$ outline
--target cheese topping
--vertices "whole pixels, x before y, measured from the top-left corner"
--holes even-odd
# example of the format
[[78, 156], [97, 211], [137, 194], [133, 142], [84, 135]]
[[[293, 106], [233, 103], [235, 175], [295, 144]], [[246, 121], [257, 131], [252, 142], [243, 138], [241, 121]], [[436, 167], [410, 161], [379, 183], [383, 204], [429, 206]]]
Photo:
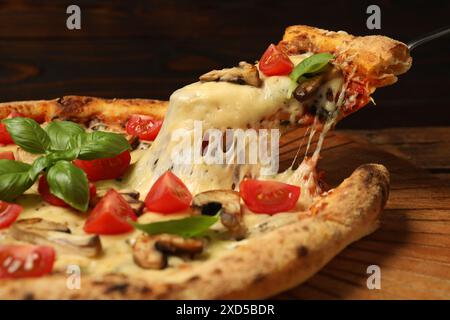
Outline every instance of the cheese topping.
[[156, 179], [166, 171], [170, 169], [183, 181], [193, 194], [213, 189], [231, 189], [233, 184], [238, 184], [242, 177], [253, 169], [248, 166], [230, 165], [207, 165], [203, 164], [181, 165], [174, 163], [172, 156], [172, 152], [179, 142], [173, 139], [172, 133], [178, 129], [184, 129], [187, 135], [194, 137], [194, 121], [202, 121], [203, 130], [216, 129], [224, 131], [228, 128], [235, 129], [257, 128], [261, 126], [260, 122], [284, 108], [289, 108], [291, 104], [287, 97], [291, 81], [288, 77], [270, 77], [265, 80], [261, 88], [224, 82], [218, 82], [194, 83], [176, 91], [171, 97], [168, 111], [162, 128], [156, 140], [131, 173], [128, 181], [130, 186], [142, 194], [146, 194]]

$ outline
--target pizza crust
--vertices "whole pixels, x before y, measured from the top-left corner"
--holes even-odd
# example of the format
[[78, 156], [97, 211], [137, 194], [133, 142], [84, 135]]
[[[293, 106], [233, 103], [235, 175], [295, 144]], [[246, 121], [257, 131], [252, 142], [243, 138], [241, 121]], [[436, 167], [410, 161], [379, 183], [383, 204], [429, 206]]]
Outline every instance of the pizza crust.
[[124, 125], [128, 119], [133, 114], [149, 115], [156, 119], [163, 119], [165, 115], [168, 105], [168, 101], [164, 101], [149, 99], [104, 99], [95, 97], [79, 96], [65, 96], [59, 99], [0, 103], [0, 119], [6, 118], [13, 111], [18, 112], [27, 117], [33, 118], [40, 122], [49, 121], [56, 119], [69, 120], [80, 123], [86, 124], [93, 120], [98, 120], [107, 124], [114, 125]]
[[289, 54], [297, 54], [305, 52], [312, 52], [316, 53], [325, 52], [333, 53], [337, 58], [337, 62], [346, 67], [344, 70], [348, 74], [354, 71], [353, 67], [356, 67], [355, 73], [352, 77], [361, 76], [369, 81], [370, 92], [373, 92], [376, 88], [394, 84], [397, 80], [397, 76], [408, 71], [412, 64], [412, 60], [407, 45], [403, 43], [387, 37], [378, 35], [370, 36], [354, 36], [342, 31], [335, 32], [302, 25], [288, 27], [280, 44]]
[[177, 270], [180, 276], [173, 278], [169, 277], [141, 278], [137, 275], [132, 277], [117, 275], [107, 275], [102, 277], [81, 276], [81, 290], [69, 290], [66, 285], [67, 277], [61, 274], [35, 279], [24, 279], [1, 281], [0, 286], [0, 298], [7, 299], [189, 299], [253, 299], [266, 298], [302, 283], [319, 270], [347, 245], [374, 231], [379, 226], [379, 217], [387, 200], [389, 191], [389, 174], [385, 167], [375, 164], [367, 164], [360, 167], [338, 187], [317, 200], [309, 211], [286, 216], [285, 224], [265, 232], [255, 234], [232, 249], [214, 259], [210, 259], [182, 270]]

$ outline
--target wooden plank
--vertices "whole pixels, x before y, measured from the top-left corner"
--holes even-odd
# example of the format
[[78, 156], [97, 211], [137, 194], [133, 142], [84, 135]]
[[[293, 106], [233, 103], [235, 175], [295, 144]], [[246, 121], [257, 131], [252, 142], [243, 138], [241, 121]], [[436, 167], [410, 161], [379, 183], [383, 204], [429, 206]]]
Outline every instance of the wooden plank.
[[[441, 173], [450, 173], [450, 131], [448, 127], [426, 127], [422, 128], [393, 128], [373, 131], [371, 130], [345, 131], [346, 134], [358, 139], [363, 138], [380, 147], [387, 151], [392, 153], [399, 157], [410, 160], [419, 167], [435, 172], [441, 170]], [[443, 172], [445, 168], [449, 172]]]
[[[0, 36], [5, 38], [32, 37], [78, 37], [82, 36], [99, 37], [123, 36], [138, 37], [157, 35], [188, 37], [204, 37], [209, 35], [217, 37], [230, 36], [252, 37], [265, 35], [280, 35], [282, 32], [273, 27], [302, 23], [321, 26], [327, 28], [340, 25], [342, 29], [354, 32], [362, 29], [365, 33], [371, 33], [360, 20], [359, 16], [365, 13], [367, 3], [354, 3], [350, 6], [347, 0], [340, 0], [310, 4], [306, 3], [299, 4], [294, 0], [272, 2], [252, 0], [237, 3], [233, 1], [212, 2], [207, 0], [189, 1], [179, 1], [169, 0], [157, 2], [153, 1], [131, 0], [125, 2], [116, 0], [79, 0], [75, 3], [82, 9], [84, 23], [81, 32], [68, 33], [65, 27], [66, 9], [70, 2], [55, 0], [42, 0], [38, 2], [31, 0], [20, 1], [6, 0], [1, 3], [0, 18], [6, 28], [0, 28]], [[416, 18], [414, 10], [405, 10], [403, 4], [384, 0], [376, 2], [382, 7], [387, 7], [396, 15], [386, 15], [383, 20], [384, 33], [407, 41], [413, 34], [422, 33], [425, 25], [429, 30], [445, 25], [449, 4], [438, 3], [416, 4], [414, 8], [421, 11], [423, 17], [421, 25], [411, 25], [399, 24], [398, 21], [412, 21]], [[334, 12], [340, 10], [340, 15], [328, 15], [325, 20], [322, 12]]]
[[[304, 284], [285, 293], [279, 298], [321, 299], [448, 299], [450, 292], [450, 186], [443, 181], [435, 178], [425, 170], [416, 167], [406, 159], [380, 149], [380, 144], [369, 144], [363, 133], [360, 137], [354, 132], [347, 134], [335, 132], [326, 143], [319, 166], [327, 171], [328, 182], [332, 185], [337, 185], [360, 164], [372, 162], [384, 164], [391, 171], [391, 190], [387, 207], [383, 213], [379, 230], [365, 238], [352, 244], [331, 261], [326, 267]], [[368, 290], [366, 283], [368, 276], [366, 270], [369, 265], [378, 265], [381, 269], [381, 290]], [[401, 130], [395, 130], [399, 139], [422, 142], [431, 141], [436, 138], [430, 132], [428, 136], [415, 136], [414, 132], [406, 130], [405, 137], [401, 136]], [[375, 140], [385, 142], [390, 147], [395, 139], [388, 134], [379, 136], [374, 133]], [[445, 141], [449, 136], [450, 129], [437, 129]], [[288, 160], [293, 153], [291, 146], [286, 148], [287, 152], [284, 157]], [[295, 134], [290, 133], [290, 139], [295, 139]]]

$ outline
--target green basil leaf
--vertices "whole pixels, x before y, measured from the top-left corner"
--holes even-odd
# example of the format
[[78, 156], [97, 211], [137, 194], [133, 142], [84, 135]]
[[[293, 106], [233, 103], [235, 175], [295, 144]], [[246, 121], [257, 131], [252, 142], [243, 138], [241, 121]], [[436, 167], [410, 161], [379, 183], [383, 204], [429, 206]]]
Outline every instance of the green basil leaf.
[[79, 150], [75, 149], [67, 149], [69, 150], [54, 151], [48, 154], [47, 156], [48, 160], [52, 163], [55, 163], [61, 160], [71, 161], [76, 159], [78, 155]]
[[80, 135], [81, 141], [77, 142], [81, 144], [79, 153], [78, 158], [84, 160], [89, 160], [103, 158], [109, 158], [114, 157], [131, 148], [129, 143], [123, 135], [114, 133], [100, 131], [96, 131], [82, 135]]
[[136, 229], [138, 229], [152, 235], [165, 233], [177, 235], [188, 238], [202, 235], [214, 224], [219, 220], [219, 214], [213, 216], [209, 216], [201, 215], [189, 217], [181, 219], [158, 222], [146, 224], [133, 223]]
[[4, 159], [0, 160], [0, 177], [4, 174], [16, 173], [20, 173], [27, 172], [31, 167], [30, 165], [22, 162], [11, 160], [7, 160]]
[[85, 173], [80, 169], [67, 161], [59, 161], [49, 169], [46, 176], [49, 187], [52, 194], [63, 200], [72, 207], [83, 212], [87, 211], [89, 200], [89, 191], [88, 180]]
[[45, 129], [50, 139], [51, 143], [51, 148], [54, 150], [67, 150], [69, 146], [69, 140], [76, 135], [84, 133], [84, 130], [77, 124], [73, 122], [67, 121], [52, 121]]
[[6, 160], [0, 160], [0, 200], [10, 201], [19, 196], [28, 189], [32, 186], [34, 181], [29, 177], [28, 172], [32, 166], [18, 161]]
[[326, 67], [330, 60], [334, 59], [334, 56], [328, 53], [318, 53], [320, 54], [315, 54], [301, 61], [294, 69], [289, 76], [294, 82], [298, 82], [299, 78], [304, 75], [313, 74], [319, 72]]
[[20, 117], [13, 117], [15, 118], [4, 119], [3, 122], [6, 126], [7, 130], [11, 136], [13, 141], [19, 146], [26, 151], [35, 154], [40, 154], [45, 153], [49, 146], [50, 140], [47, 134], [44, 129], [42, 129], [38, 123], [32, 119], [28, 118]]
[[0, 200], [9, 201], [13, 200], [24, 193], [28, 189], [32, 186], [34, 182], [29, 176], [28, 172], [23, 172], [19, 173], [8, 173], [0, 175]]
[[51, 161], [45, 156], [41, 156], [34, 161], [29, 171], [29, 175], [32, 180], [35, 181], [37, 177], [38, 177], [40, 173], [51, 165]]

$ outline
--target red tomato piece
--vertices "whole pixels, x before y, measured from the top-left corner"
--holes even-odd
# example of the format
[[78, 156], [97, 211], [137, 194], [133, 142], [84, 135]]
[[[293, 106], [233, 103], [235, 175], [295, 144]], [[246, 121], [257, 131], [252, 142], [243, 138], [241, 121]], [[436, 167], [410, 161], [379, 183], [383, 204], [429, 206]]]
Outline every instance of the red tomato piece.
[[240, 194], [245, 203], [250, 210], [256, 213], [262, 213], [273, 214], [288, 211], [296, 206], [296, 204], [300, 195], [300, 187], [275, 181], [264, 181], [252, 179], [245, 179], [240, 184]]
[[[6, 145], [10, 144], [14, 144], [14, 142], [11, 137], [9, 133], [6, 128], [6, 126], [5, 124], [0, 122], [0, 144]], [[20, 113], [14, 111], [10, 113], [7, 118], [19, 117], [23, 117], [24, 116]]]
[[55, 258], [55, 251], [53, 248], [46, 246], [20, 245], [0, 245], [0, 279], [12, 278], [16, 278], [39, 277], [49, 273], [52, 271]]
[[6, 128], [6, 126], [4, 123], [0, 123], [0, 144], [6, 145], [14, 143], [9, 133]]
[[127, 201], [116, 191], [114, 189], [110, 189], [102, 199], [98, 203], [92, 211], [84, 226], [84, 232], [105, 235], [110, 235], [126, 233], [132, 231], [133, 227], [129, 222], [129, 220], [137, 221], [137, 217]]
[[22, 206], [15, 204], [7, 203], [9, 202], [0, 201], [0, 229], [9, 227], [12, 223], [14, 223], [23, 209]]
[[142, 140], [153, 141], [157, 136], [161, 128], [163, 121], [154, 119], [150, 116], [142, 115], [132, 115], [128, 121], [126, 125], [126, 130], [128, 134], [132, 135], [137, 136]]
[[190, 192], [183, 182], [175, 175], [172, 172], [168, 171], [159, 177], [150, 190], [146, 197], [145, 202], [146, 207], [149, 211], [153, 211], [161, 213], [172, 213], [181, 211], [186, 209], [189, 207], [192, 200], [192, 196]]
[[267, 49], [261, 58], [259, 62], [259, 67], [260, 71], [264, 73], [267, 76], [273, 76], [286, 75], [290, 73], [294, 69], [294, 65], [289, 58], [287, 54], [282, 51], [273, 44], [271, 44]]
[[11, 151], [6, 151], [4, 152], [0, 152], [0, 160], [15, 160], [15, 157], [13, 152]]
[[[65, 202], [61, 199], [51, 194], [48, 183], [45, 176], [44, 175], [40, 177], [38, 185], [38, 191], [41, 196], [43, 200], [52, 205], [62, 207], [68, 208], [71, 206]], [[90, 182], [89, 185], [89, 189], [90, 199], [93, 199], [96, 195], [96, 187], [94, 183]]]
[[129, 166], [131, 159], [130, 151], [128, 150], [112, 158], [105, 158], [90, 160], [82, 160], [78, 159], [73, 161], [74, 165], [82, 169], [86, 173], [89, 180], [94, 181], [114, 179], [121, 177], [125, 173]]

